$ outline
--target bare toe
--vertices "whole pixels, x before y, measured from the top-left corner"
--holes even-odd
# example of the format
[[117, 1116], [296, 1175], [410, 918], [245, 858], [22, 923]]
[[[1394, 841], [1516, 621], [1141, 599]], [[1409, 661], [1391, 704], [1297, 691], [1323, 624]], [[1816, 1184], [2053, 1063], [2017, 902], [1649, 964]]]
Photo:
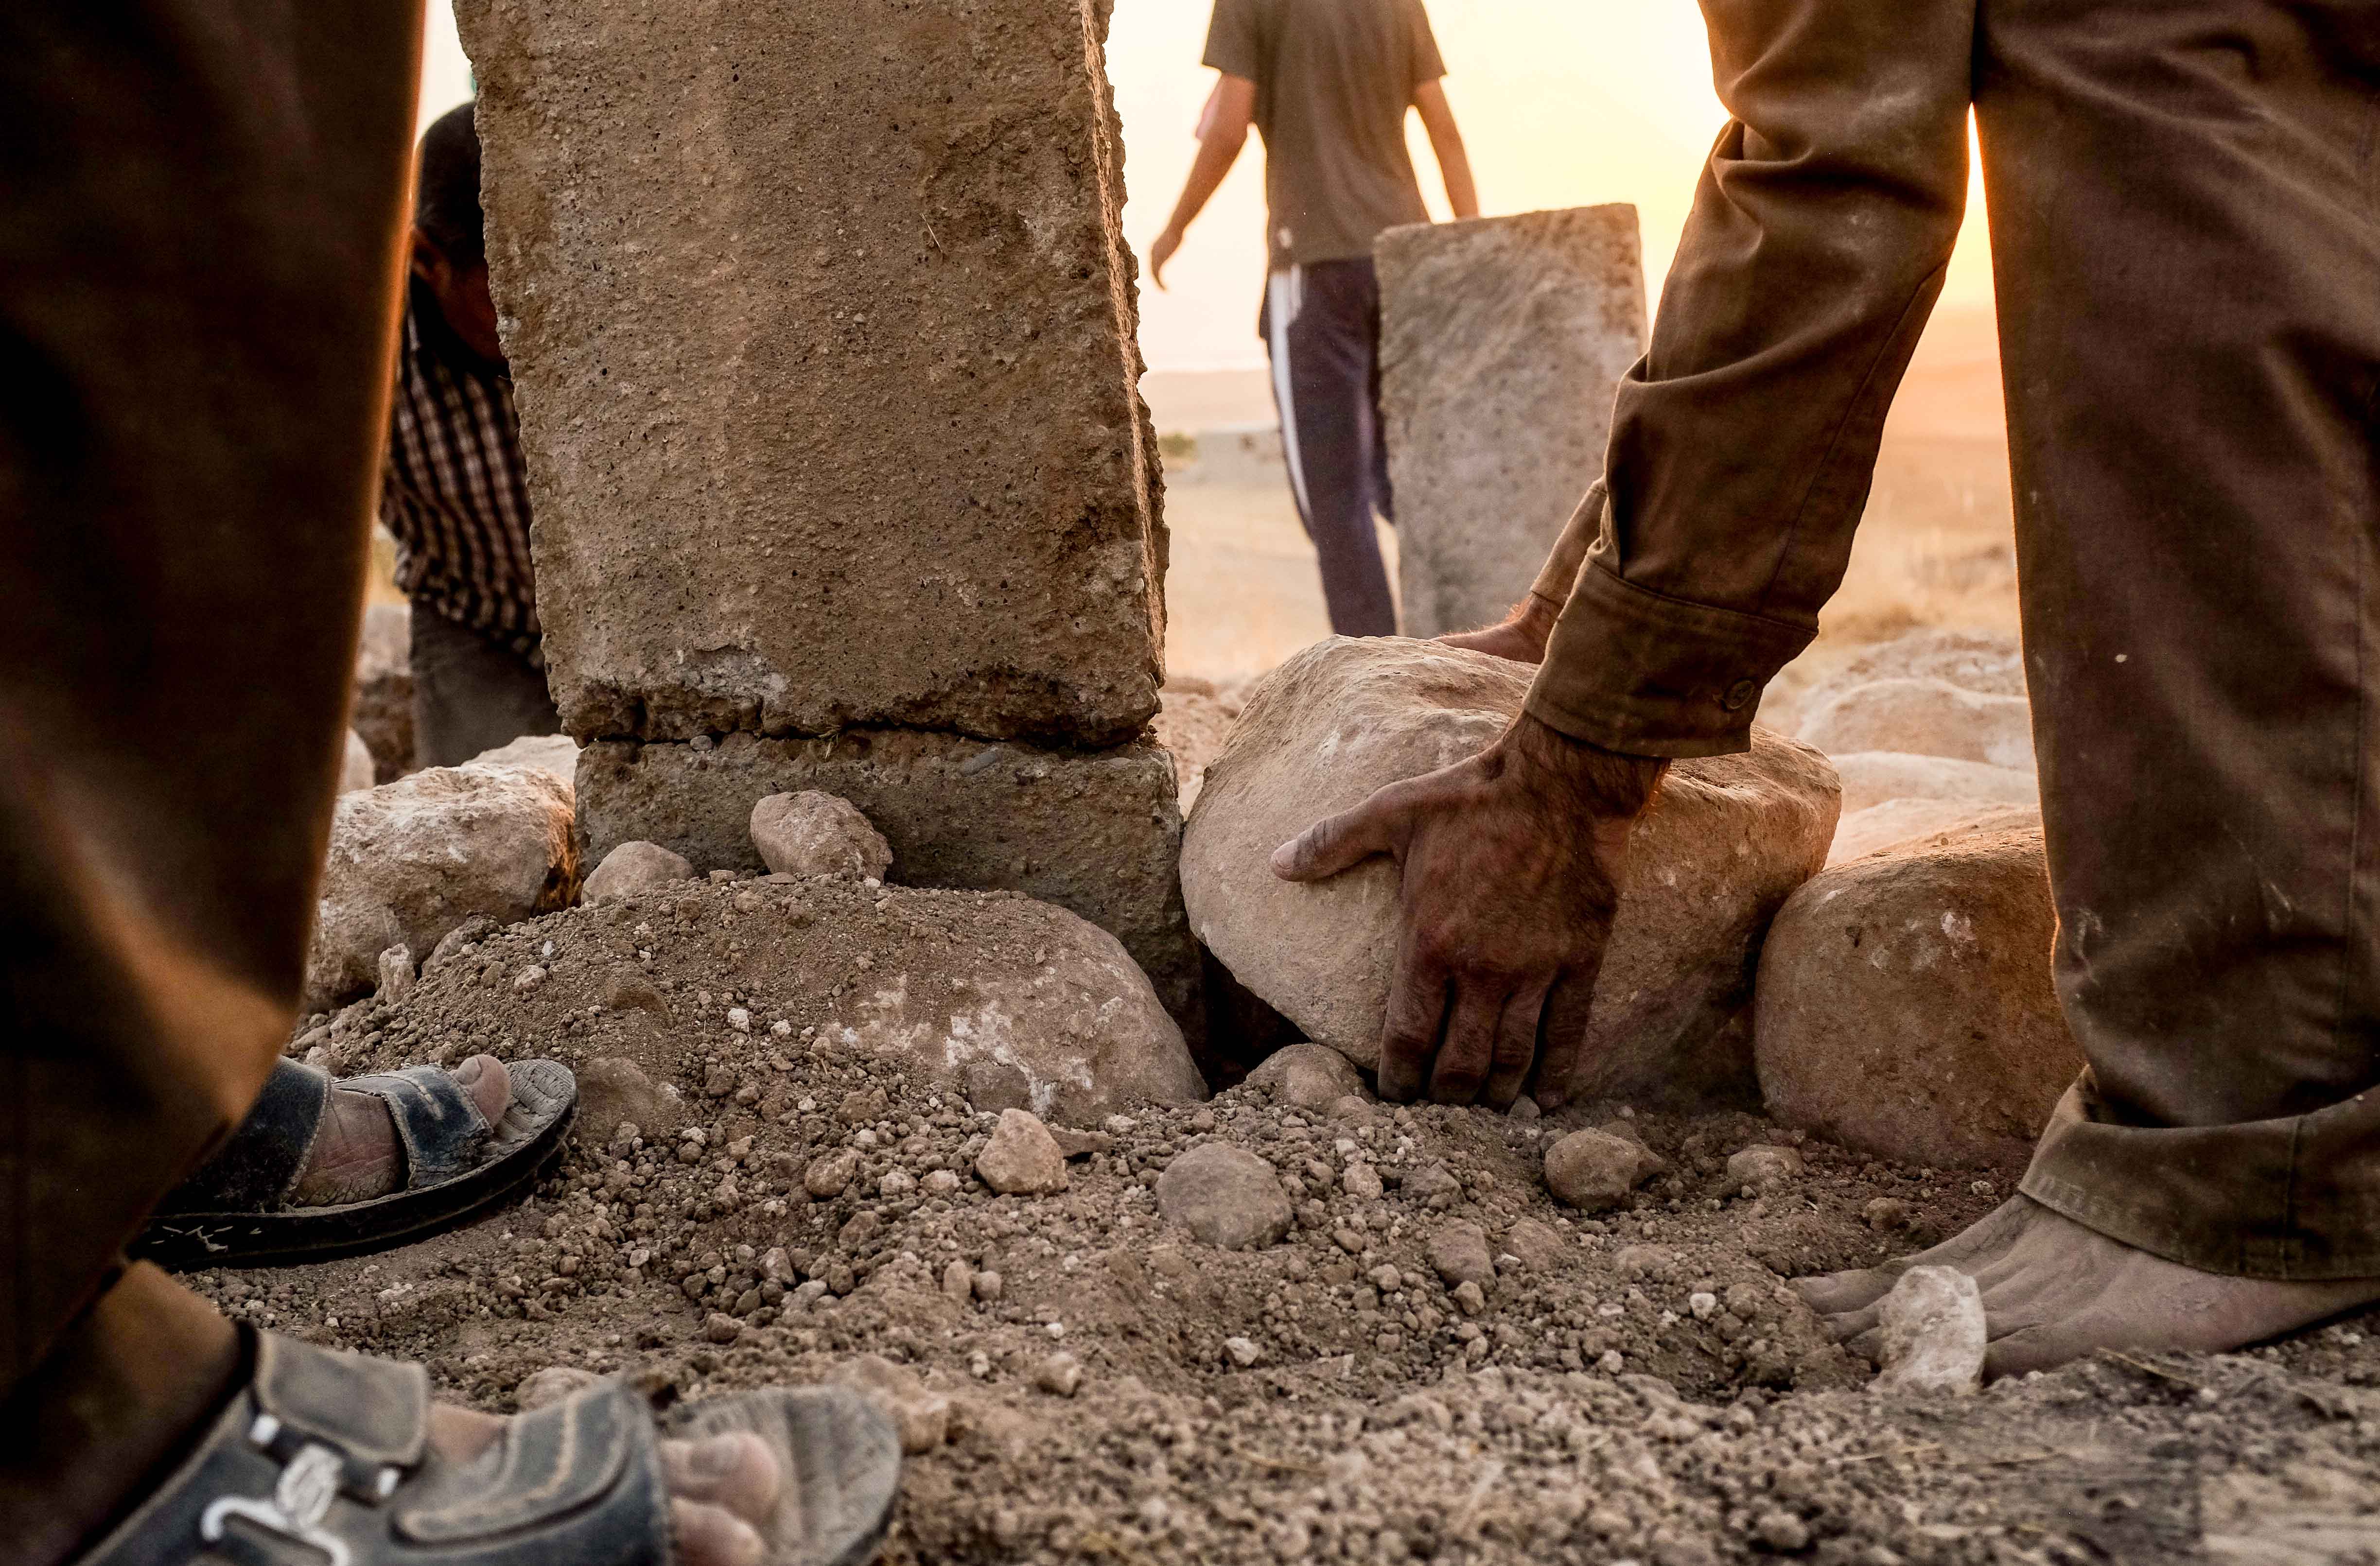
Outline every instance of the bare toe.
[[508, 1069], [493, 1056], [481, 1054], [470, 1057], [453, 1069], [454, 1077], [469, 1094], [483, 1117], [492, 1126], [503, 1118], [512, 1101]]
[[736, 1432], [697, 1441], [670, 1440], [661, 1443], [661, 1457], [669, 1491], [680, 1500], [724, 1508], [749, 1522], [765, 1521], [776, 1504], [782, 1482], [776, 1459], [767, 1443], [750, 1432]]
[[761, 1566], [765, 1551], [764, 1541], [750, 1524], [721, 1507], [675, 1499], [671, 1501], [672, 1520], [680, 1566]]

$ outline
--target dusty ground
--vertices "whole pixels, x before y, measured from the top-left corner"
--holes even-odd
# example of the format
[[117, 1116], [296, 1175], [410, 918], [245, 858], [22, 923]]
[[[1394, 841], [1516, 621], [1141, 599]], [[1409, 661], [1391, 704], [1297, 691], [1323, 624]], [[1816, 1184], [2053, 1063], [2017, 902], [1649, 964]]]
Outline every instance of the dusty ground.
[[[756, 1382], [820, 1378], [868, 1354], [906, 1368], [948, 1403], [948, 1440], [913, 1462], [893, 1560], [1636, 1560], [1675, 1566], [1778, 1554], [1839, 1562], [2151, 1560], [2229, 1530], [2222, 1560], [2380, 1560], [2380, 1349], [2355, 1322], [2246, 1355], [2098, 1361], [1955, 1402], [1883, 1405], [1781, 1284], [1786, 1275], [1864, 1262], [1946, 1234], [2000, 1198], [2003, 1174], [1899, 1169], [1805, 1142], [1806, 1174], [1765, 1193], [1726, 1188], [1724, 1159], [1747, 1145], [1800, 1141], [1751, 1116], [1658, 1117], [1593, 1104], [1542, 1122], [1432, 1108], [1293, 1111], [1245, 1086], [1203, 1108], [1114, 1119], [1055, 1196], [997, 1196], [971, 1174], [990, 1115], [831, 1042], [838, 1015], [887, 976], [856, 968], [876, 921], [931, 922], [936, 892], [870, 892], [854, 883], [748, 883], [674, 888], [497, 932], [431, 972], [403, 1005], [367, 1004], [315, 1034], [343, 1069], [489, 1050], [555, 1057], [605, 1086], [538, 1196], [492, 1220], [405, 1250], [306, 1269], [200, 1275], [200, 1285], [236, 1313], [311, 1340], [427, 1359], [443, 1395], [503, 1411], [528, 1375], [552, 1364], [631, 1375], [665, 1404]], [[1216, 1137], [1269, 1159], [1299, 1206], [1291, 1237], [1260, 1252], [1219, 1253], [1162, 1224], [1149, 1187], [1172, 1156]], [[1618, 1123], [1669, 1160], [1627, 1210], [1588, 1220], [1553, 1206], [1536, 1174], [1544, 1145], [1572, 1125]], [[1431, 1271], [1428, 1244], [1456, 1221], [1478, 1223], [1503, 1257], [1475, 1314]], [[808, 919], [832, 939], [772, 940]]]
[[[971, 1171], [992, 1116], [832, 1042], [832, 1024], [889, 975], [858, 967], [882, 920], [930, 926], [935, 894], [754, 883], [668, 890], [501, 931], [429, 975], [402, 1006], [364, 1005], [304, 1038], [346, 1069], [487, 1050], [564, 1060], [591, 1086], [578, 1135], [534, 1199], [478, 1225], [402, 1251], [300, 1269], [202, 1274], [199, 1283], [237, 1313], [311, 1340], [427, 1359], [443, 1395], [501, 1412], [528, 1375], [552, 1365], [631, 1375], [663, 1405], [744, 1385], [832, 1376], [873, 1354], [917, 1378], [911, 1406], [948, 1439], [912, 1461], [894, 1561], [1564, 1561], [1682, 1566], [1776, 1557], [1832, 1562], [2380, 1561], [2380, 1312], [2240, 1355], [2107, 1357], [1953, 1402], [1884, 1403], [1781, 1284], [1800, 1272], [1865, 1263], [1946, 1236], [2005, 1195], [2007, 1171], [1900, 1169], [1805, 1141], [1746, 1114], [1669, 1118], [1593, 1104], [1539, 1122], [1429, 1108], [1297, 1111], [1244, 1086], [1202, 1108], [1112, 1120], [1059, 1196], [996, 1196]], [[2014, 628], [2007, 481], [1985, 338], [1957, 321], [1929, 338], [1889, 434], [1868, 523], [1823, 637], [1776, 688], [1779, 705], [1874, 641], [1917, 625]], [[1310, 553], [1282, 486], [1182, 486], [1168, 495], [1175, 542], [1164, 738], [1183, 750], [1187, 789], [1250, 675], [1326, 632]], [[1204, 1139], [1226, 1139], [1271, 1161], [1299, 1206], [1290, 1238], [1260, 1252], [1220, 1253], [1162, 1224], [1150, 1188], [1172, 1158]], [[1589, 1219], [1552, 1205], [1536, 1172], [1550, 1138], [1584, 1123], [1631, 1129], [1668, 1161], [1626, 1210]], [[1475, 1313], [1430, 1269], [1430, 1243], [1457, 1222], [1477, 1223], [1500, 1256]], [[1799, 1146], [1807, 1172], [1767, 1192], [1727, 1188], [1725, 1158], [1758, 1142]], [[1246, 383], [1155, 391], [1213, 423], [1265, 416]], [[832, 939], [773, 940], [807, 917]]]

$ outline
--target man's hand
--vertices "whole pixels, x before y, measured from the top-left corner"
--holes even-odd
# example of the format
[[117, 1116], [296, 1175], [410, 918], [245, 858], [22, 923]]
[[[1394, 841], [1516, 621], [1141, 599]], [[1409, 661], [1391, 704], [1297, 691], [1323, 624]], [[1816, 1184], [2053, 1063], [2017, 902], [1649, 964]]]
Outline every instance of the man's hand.
[[1559, 606], [1533, 593], [1524, 599], [1501, 623], [1477, 631], [1447, 635], [1435, 638], [1447, 645], [1467, 649], [1533, 665], [1541, 662], [1559, 613]]
[[1411, 1100], [1426, 1085], [1432, 1099], [1506, 1109], [1525, 1087], [1549, 1111], [1567, 1100], [1584, 1046], [1588, 1008], [1617, 903], [1617, 880], [1632, 822], [1648, 803], [1667, 763], [1658, 759], [1624, 756], [1579, 741], [1524, 715], [1494, 746], [1472, 759], [1383, 788], [1355, 808], [1317, 823], [1272, 856], [1275, 873], [1293, 881], [1326, 879], [1375, 854], [1392, 854], [1402, 868], [1399, 953], [1381, 1045], [1378, 1088], [1389, 1100]]
[[1152, 244], [1149, 254], [1149, 266], [1151, 281], [1162, 291], [1166, 288], [1163, 277], [1164, 269], [1184, 242], [1184, 231], [1179, 227], [1168, 226]]

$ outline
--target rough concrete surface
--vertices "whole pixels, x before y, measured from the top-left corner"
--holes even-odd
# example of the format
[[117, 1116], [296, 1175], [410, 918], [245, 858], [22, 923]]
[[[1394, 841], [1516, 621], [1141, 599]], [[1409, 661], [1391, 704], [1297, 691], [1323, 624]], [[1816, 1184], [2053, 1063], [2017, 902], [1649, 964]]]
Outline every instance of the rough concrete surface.
[[1616, 204], [1390, 229], [1375, 244], [1382, 306], [1381, 400], [1395, 499], [1403, 630], [1424, 637], [1494, 624], [1526, 593], [1579, 500], [1602, 471], [1615, 385], [1645, 350], [1645, 302], [1635, 208]]
[[898, 880], [909, 885], [1015, 890], [1071, 910], [1116, 936], [1148, 973], [1171, 1013], [1195, 1031], [1198, 964], [1184, 916], [1175, 865], [1181, 833], [1172, 766], [1164, 752], [1148, 743], [1089, 754], [905, 730], [855, 730], [829, 739], [765, 739], [746, 734], [681, 744], [597, 743], [581, 753], [578, 824], [595, 861], [622, 841], [648, 840], [686, 856], [698, 872], [764, 868], [749, 831], [754, 806], [768, 795], [815, 789], [850, 801], [889, 842]]
[[2039, 827], [1985, 821], [1969, 831], [1941, 833], [1828, 870], [1795, 893], [1775, 918], [1760, 960], [1755, 1028], [1759, 1077], [1768, 1111], [1780, 1121], [1867, 1152], [1924, 1164], [2023, 1166], [2054, 1105], [2082, 1069], [2082, 1058], [2063, 1020], [2050, 978], [2054, 917]]
[[[1317, 820], [1359, 803], [1379, 786], [1474, 756], [1506, 726], [1526, 695], [1529, 669], [1487, 655], [1402, 638], [1331, 639], [1299, 654], [1257, 686], [1222, 754], [1214, 760], [1184, 838], [1181, 874], [1193, 929], [1237, 980], [1303, 1029], [1368, 1069], [1375, 1063], [1395, 955], [1399, 870], [1383, 856], [1312, 886], [1281, 881], [1269, 868], [1271, 850]], [[1749, 755], [1684, 761], [1670, 771], [1657, 805], [1637, 826], [1610, 943], [1597, 987], [1579, 1094], [1636, 1094], [1684, 1101], [1752, 1090], [1750, 1055], [1741, 1029], [1727, 1026], [1750, 999], [1751, 965], [1770, 915], [1823, 864], [1837, 818], [1837, 784], [1822, 756], [1758, 730]]]
[[1134, 257], [1121, 238], [1122, 152], [1102, 65], [1107, 5], [987, 0], [903, 6], [874, 0], [738, 0], [686, 10], [616, 0], [570, 6], [461, 0], [455, 16], [477, 77], [492, 283], [519, 397], [547, 653], [565, 727], [579, 736], [678, 739], [734, 730], [816, 734], [867, 722], [1118, 745], [1135, 737], [1158, 706], [1165, 548], [1149, 425], [1135, 392]]

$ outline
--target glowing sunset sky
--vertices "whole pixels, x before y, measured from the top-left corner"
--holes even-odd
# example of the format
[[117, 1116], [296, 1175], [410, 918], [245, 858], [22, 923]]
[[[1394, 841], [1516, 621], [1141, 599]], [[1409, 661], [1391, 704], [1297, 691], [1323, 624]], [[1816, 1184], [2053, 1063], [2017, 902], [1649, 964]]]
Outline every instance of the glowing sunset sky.
[[[1691, 0], [1427, 0], [1450, 73], [1446, 88], [1463, 126], [1488, 213], [1626, 200], [1638, 206], [1648, 274], [1657, 289], [1686, 216], [1704, 156], [1725, 116], [1711, 89], [1702, 16]], [[1167, 216], [1196, 148], [1191, 131], [1214, 74], [1197, 67], [1209, 11], [1205, 0], [1117, 0], [1108, 55], [1126, 140], [1127, 236], [1142, 255]], [[1263, 361], [1254, 325], [1263, 264], [1260, 155], [1255, 140], [1169, 271], [1170, 293], [1143, 286], [1142, 346], [1153, 369], [1248, 367]], [[468, 94], [468, 74], [444, 3], [432, 0], [423, 94], [424, 120]], [[1981, 200], [1974, 200], [1945, 303], [1980, 305], [1990, 297]], [[1415, 158], [1434, 212], [1445, 213], [1434, 164], [1414, 121]]]

